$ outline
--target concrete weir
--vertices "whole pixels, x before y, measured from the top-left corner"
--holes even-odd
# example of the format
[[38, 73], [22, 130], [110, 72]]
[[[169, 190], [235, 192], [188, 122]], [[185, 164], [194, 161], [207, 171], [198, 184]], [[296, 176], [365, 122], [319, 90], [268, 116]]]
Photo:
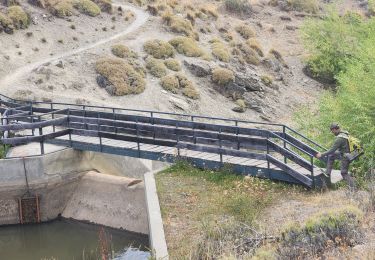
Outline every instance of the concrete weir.
[[[86, 221], [111, 227], [149, 235], [151, 246], [155, 252], [158, 259], [167, 256], [164, 233], [162, 228], [159, 205], [153, 205], [157, 198], [154, 182], [149, 182], [150, 174], [166, 167], [166, 163], [135, 158], [74, 150], [70, 148], [62, 149], [52, 145], [46, 145], [46, 154], [42, 156], [32, 156], [38, 148], [38, 144], [31, 144], [14, 148], [7, 154], [9, 158], [0, 160], [0, 225], [16, 224], [20, 223], [18, 199], [22, 197], [28, 190], [27, 185], [32, 194], [38, 194], [40, 201], [40, 215], [41, 221], [49, 221], [61, 216], [78, 220]], [[159, 233], [157, 237], [151, 236], [150, 231]], [[144, 180], [145, 173], [146, 177], [146, 188]], [[158, 223], [156, 227], [153, 223]]]

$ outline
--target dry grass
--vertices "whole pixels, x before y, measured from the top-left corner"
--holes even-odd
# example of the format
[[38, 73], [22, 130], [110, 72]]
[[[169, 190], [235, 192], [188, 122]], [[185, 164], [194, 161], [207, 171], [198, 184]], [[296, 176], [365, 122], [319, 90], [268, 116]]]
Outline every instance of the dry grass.
[[272, 85], [273, 81], [272, 77], [268, 75], [262, 75], [261, 77], [261, 81], [267, 86], [268, 86]]
[[73, 6], [80, 12], [90, 16], [94, 17], [100, 14], [101, 12], [101, 10], [98, 5], [97, 5], [93, 2], [90, 0], [74, 0], [73, 2]]
[[250, 47], [246, 44], [245, 44], [239, 43], [241, 44], [237, 44], [237, 48], [233, 49], [235, 54], [240, 56], [240, 59], [249, 64], [258, 65], [260, 64], [260, 59], [256, 51]]
[[180, 62], [176, 59], [168, 59], [164, 61], [165, 66], [169, 69], [175, 71], [180, 71], [181, 69], [181, 67]]
[[54, 0], [56, 1], [48, 1], [47, 6], [47, 7], [51, 12], [54, 15], [58, 17], [61, 17], [72, 16], [74, 12], [74, 9], [71, 1], [67, 0], [58, 1]]
[[248, 0], [224, 0], [224, 4], [225, 8], [228, 12], [230, 12], [238, 14], [245, 14], [247, 15], [251, 13], [252, 11], [251, 5], [250, 4]]
[[113, 10], [112, 5], [112, 1], [110, 0], [92, 0], [94, 3], [98, 5], [101, 10], [101, 11], [109, 13], [112, 13]]
[[217, 7], [215, 5], [211, 4], [205, 4], [199, 8], [201, 12], [208, 16], [209, 16], [215, 19], [218, 19], [219, 16], [217, 11]]
[[319, 1], [317, 0], [287, 0], [287, 2], [291, 9], [298, 11], [301, 11], [311, 13], [317, 13], [319, 10]]
[[163, 88], [176, 94], [180, 93], [192, 99], [198, 99], [200, 95], [198, 91], [190, 80], [188, 80], [186, 76], [181, 73], [177, 73], [175, 74], [166, 76], [161, 79], [160, 83]]
[[150, 40], [146, 42], [145, 41], [144, 48], [145, 52], [154, 57], [154, 58], [161, 59], [172, 57], [174, 56], [174, 49], [172, 45], [167, 42], [160, 40], [154, 39], [156, 40]]
[[233, 72], [231, 70], [223, 68], [217, 67], [219, 68], [215, 68], [212, 72], [212, 81], [218, 85], [220, 86], [224, 86], [234, 81], [235, 77]]
[[113, 95], [120, 96], [130, 94], [138, 94], [144, 91], [146, 83], [141, 74], [136, 71], [133, 66], [120, 59], [114, 58], [101, 58], [96, 63], [96, 71], [103, 76], [113, 85], [114, 89], [111, 91]]
[[116, 44], [118, 45], [113, 45], [111, 48], [111, 52], [116, 56], [120, 58], [130, 58], [137, 59], [138, 57], [137, 53], [131, 50], [126, 46], [121, 44]]
[[283, 66], [287, 67], [287, 65], [282, 55], [278, 50], [274, 49], [270, 49], [269, 53], [268, 54], [269, 56], [274, 58], [279, 61], [279, 62], [283, 64]]
[[163, 62], [163, 61], [150, 57], [146, 59], [146, 68], [149, 70], [150, 74], [158, 78], [165, 76], [167, 73], [167, 69]]
[[162, 16], [163, 20], [168, 27], [169, 27], [172, 32], [182, 34], [186, 36], [193, 36], [195, 35], [193, 26], [189, 19], [188, 21], [182, 17], [175, 15], [170, 11], [166, 11]]
[[244, 39], [248, 39], [252, 37], [255, 37], [256, 34], [252, 27], [248, 26], [250, 25], [243, 24], [242, 25], [236, 26], [235, 29]]
[[8, 33], [13, 33], [14, 28], [12, 20], [5, 14], [1, 13], [0, 14], [0, 31], [6, 31]]
[[27, 14], [22, 8], [21, 6], [10, 6], [7, 10], [8, 16], [12, 21], [15, 28], [18, 29], [23, 29], [27, 28], [30, 22], [29, 16]]
[[231, 57], [231, 55], [228, 46], [227, 46], [219, 40], [215, 39], [211, 41], [211, 45], [212, 55], [219, 60], [225, 62], [229, 62]]
[[264, 55], [263, 51], [259, 42], [254, 38], [251, 38], [246, 41], [247, 45], [256, 51], [260, 57], [263, 57]]
[[197, 42], [192, 39], [188, 37], [179, 36], [179, 37], [174, 38], [168, 42], [177, 50], [178, 54], [179, 53], [189, 57], [199, 57], [204, 55], [204, 51], [198, 46]]

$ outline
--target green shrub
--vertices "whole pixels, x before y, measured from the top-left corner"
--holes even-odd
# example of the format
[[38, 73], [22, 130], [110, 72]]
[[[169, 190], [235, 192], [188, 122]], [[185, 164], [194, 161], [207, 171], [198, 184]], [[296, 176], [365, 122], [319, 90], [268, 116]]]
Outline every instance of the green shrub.
[[95, 17], [101, 13], [101, 10], [98, 5], [97, 5], [93, 2], [90, 0], [74, 0], [73, 5], [79, 12]]
[[14, 27], [17, 29], [23, 29], [27, 28], [30, 22], [29, 18], [26, 12], [19, 6], [12, 6], [7, 9], [8, 15], [8, 16], [13, 22]]
[[[333, 122], [339, 122], [341, 127], [360, 139], [365, 149], [365, 155], [358, 160], [352, 163], [352, 170], [355, 174], [358, 184], [367, 185], [367, 176], [370, 168], [375, 168], [375, 107], [374, 103], [375, 97], [375, 51], [373, 45], [375, 41], [375, 17], [368, 20], [357, 20], [356, 16], [351, 18], [358, 21], [349, 22], [347, 17], [340, 17], [336, 14], [331, 14], [323, 20], [309, 21], [309, 37], [311, 44], [309, 48], [313, 51], [312, 57], [315, 67], [319, 73], [325, 73], [327, 69], [337, 80], [337, 86], [334, 92], [328, 90], [324, 92], [318, 104], [317, 111], [311, 111], [311, 107], [304, 107], [297, 113], [295, 120], [299, 123], [300, 129], [310, 137], [327, 146], [332, 142], [333, 138], [329, 131], [329, 125]], [[339, 27], [341, 33], [336, 32]]]
[[163, 88], [176, 94], [180, 93], [192, 99], [198, 99], [199, 97], [199, 93], [198, 91], [190, 80], [188, 80], [186, 76], [180, 73], [177, 73], [173, 75], [168, 75], [162, 78], [160, 82], [160, 83]]
[[138, 54], [128, 48], [127, 46], [120, 44], [116, 44], [118, 45], [113, 45], [111, 48], [112, 53], [116, 56], [120, 58], [138, 58]]
[[212, 72], [212, 81], [217, 84], [221, 86], [224, 86], [234, 81], [235, 77], [233, 72], [231, 70], [223, 68], [217, 67], [219, 68], [215, 68]]
[[181, 70], [181, 66], [179, 61], [175, 59], [168, 59], [164, 61], [165, 66], [169, 69], [175, 71], [179, 71]]
[[315, 256], [319, 257], [323, 255], [324, 251], [327, 247], [334, 246], [338, 247], [353, 246], [361, 242], [363, 237], [360, 227], [360, 221], [362, 220], [363, 214], [358, 208], [350, 206], [340, 209], [321, 213], [309, 219], [302, 228], [297, 225], [289, 226], [282, 233], [282, 240], [278, 251], [281, 258], [296, 259], [303, 259]]
[[204, 51], [199, 47], [195, 40], [192, 39], [187, 37], [179, 36], [169, 41], [169, 42], [177, 51], [179, 53], [189, 57], [199, 57], [204, 55]]
[[248, 0], [224, 0], [225, 9], [230, 12], [241, 14], [249, 14], [253, 11], [252, 10], [251, 6]]
[[154, 40], [150, 40], [145, 42], [144, 47], [145, 52], [154, 57], [154, 58], [161, 59], [172, 57], [174, 56], [174, 48], [167, 42], [160, 40], [156, 39]]
[[250, 37], [254, 37], [255, 35], [255, 31], [249, 26], [244, 24], [242, 25], [236, 26], [235, 29], [244, 39], [249, 39]]
[[114, 86], [113, 95], [120, 96], [130, 94], [137, 94], [143, 92], [145, 88], [146, 83], [141, 74], [136, 71], [133, 66], [120, 59], [116, 58], [101, 58], [96, 63], [96, 71], [103, 76]]
[[167, 69], [163, 62], [163, 61], [150, 57], [146, 59], [146, 67], [150, 72], [152, 75], [159, 78], [165, 76], [167, 73]]
[[289, 5], [291, 9], [298, 11], [302, 11], [310, 13], [317, 13], [319, 10], [319, 4], [318, 0], [287, 0], [287, 4]]
[[56, 15], [58, 17], [64, 17], [73, 15], [74, 9], [71, 1], [67, 0], [64, 0], [56, 2], [56, 4], [52, 5], [49, 7], [51, 10], [52, 14]]
[[211, 43], [212, 55], [219, 60], [225, 62], [229, 62], [231, 55], [229, 49], [225, 44], [218, 40], [212, 40]]

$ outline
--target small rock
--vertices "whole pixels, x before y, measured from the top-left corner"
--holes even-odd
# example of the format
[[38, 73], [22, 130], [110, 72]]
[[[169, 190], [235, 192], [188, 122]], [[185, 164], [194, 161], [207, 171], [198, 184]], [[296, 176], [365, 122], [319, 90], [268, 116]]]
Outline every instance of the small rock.
[[244, 113], [246, 111], [246, 107], [237, 106], [237, 107], [232, 108], [233, 111], [239, 113]]
[[291, 21], [292, 19], [292, 18], [286, 15], [282, 15], [281, 17], [280, 15], [280, 19], [284, 21]]
[[169, 100], [170, 103], [176, 108], [184, 111], [188, 110], [189, 106], [187, 102], [184, 100], [174, 97], [170, 97]]
[[184, 60], [184, 64], [191, 72], [191, 73], [198, 77], [205, 77], [210, 75], [213, 67], [215, 66], [209, 62], [201, 60], [191, 58], [187, 58]]
[[105, 87], [105, 89], [109, 95], [114, 96], [116, 92], [116, 90], [115, 86], [111, 85], [109, 85]]
[[60, 68], [64, 69], [64, 66], [63, 61], [60, 60], [56, 65], [55, 63], [55, 66]]
[[100, 87], [105, 88], [109, 85], [110, 85], [110, 83], [107, 79], [107, 78], [101, 75], [98, 75], [96, 78], [97, 83]]
[[163, 94], [167, 94], [169, 93], [165, 90], [161, 90], [161, 91]]
[[285, 29], [286, 28], [288, 30], [292, 30], [293, 31], [299, 29], [299, 27], [294, 25], [286, 25]]
[[43, 79], [39, 79], [34, 82], [34, 83], [38, 85], [42, 84], [43, 83]]

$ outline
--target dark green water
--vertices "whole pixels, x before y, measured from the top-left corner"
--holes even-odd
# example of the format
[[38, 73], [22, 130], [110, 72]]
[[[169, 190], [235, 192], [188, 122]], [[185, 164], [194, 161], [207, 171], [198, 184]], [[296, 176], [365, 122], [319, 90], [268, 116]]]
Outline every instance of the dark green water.
[[[139, 259], [146, 259], [149, 254], [147, 251], [148, 243], [148, 236], [128, 232], [120, 230], [105, 228], [98, 226], [75, 221], [66, 220], [62, 219], [47, 223], [35, 225], [19, 225], [0, 227], [0, 260], [30, 260], [51, 259], [62, 260], [101, 259], [99, 245], [103, 245], [111, 250], [113, 258], [122, 260]], [[99, 243], [100, 237], [103, 242]]]

